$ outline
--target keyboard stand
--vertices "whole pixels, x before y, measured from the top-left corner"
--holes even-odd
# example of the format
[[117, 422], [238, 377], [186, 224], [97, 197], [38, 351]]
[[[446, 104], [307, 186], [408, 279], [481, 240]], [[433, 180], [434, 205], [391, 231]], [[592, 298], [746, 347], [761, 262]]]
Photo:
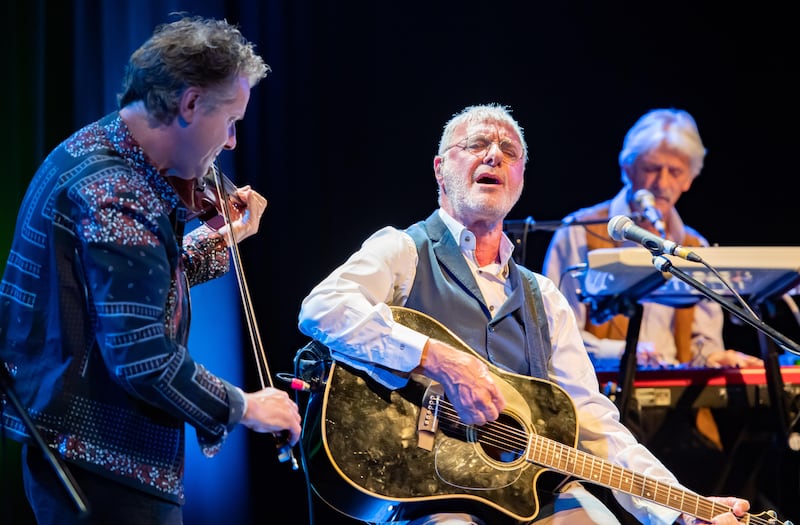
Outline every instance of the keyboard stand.
[[626, 346], [620, 361], [619, 382], [619, 388], [615, 398], [616, 403], [620, 412], [620, 416], [623, 420], [627, 417], [630, 398], [632, 394], [636, 370], [638, 365], [637, 358], [637, 348], [641, 323], [643, 315], [643, 307], [641, 303], [637, 303], [629, 320], [626, 338]]

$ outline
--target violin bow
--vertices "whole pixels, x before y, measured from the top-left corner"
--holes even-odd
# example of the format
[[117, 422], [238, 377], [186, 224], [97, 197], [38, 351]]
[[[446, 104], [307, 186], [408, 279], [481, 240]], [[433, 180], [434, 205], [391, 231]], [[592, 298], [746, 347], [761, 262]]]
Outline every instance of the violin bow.
[[[219, 196], [220, 207], [228, 229], [227, 233], [231, 252], [231, 261], [235, 271], [254, 356], [257, 367], [261, 389], [274, 386], [264, 347], [262, 342], [258, 325], [255, 319], [255, 312], [243, 270], [239, 248], [233, 231], [229, 201], [224, 193], [223, 175], [214, 162], [211, 167]], [[282, 462], [291, 461], [293, 470], [298, 470], [299, 466], [292, 449], [285, 441], [284, 437], [275, 435], [278, 442], [278, 459]]]

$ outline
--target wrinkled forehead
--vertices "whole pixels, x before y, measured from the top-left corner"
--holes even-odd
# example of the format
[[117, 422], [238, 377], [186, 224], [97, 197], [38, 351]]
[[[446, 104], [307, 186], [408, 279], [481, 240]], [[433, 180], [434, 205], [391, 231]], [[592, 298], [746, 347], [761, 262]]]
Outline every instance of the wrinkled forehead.
[[468, 119], [457, 127], [456, 134], [467, 136], [481, 135], [491, 139], [511, 139], [520, 143], [520, 138], [512, 124], [504, 121], [493, 119]]
[[689, 156], [677, 148], [662, 143], [657, 147], [641, 154], [636, 160], [641, 164], [657, 164], [688, 169], [690, 162]]

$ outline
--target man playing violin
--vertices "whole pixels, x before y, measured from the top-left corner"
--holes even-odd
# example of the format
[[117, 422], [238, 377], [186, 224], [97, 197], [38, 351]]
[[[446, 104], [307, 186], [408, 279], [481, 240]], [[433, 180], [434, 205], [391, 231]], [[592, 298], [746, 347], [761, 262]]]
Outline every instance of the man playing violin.
[[129, 524], [182, 524], [185, 423], [193, 425], [203, 454], [213, 457], [238, 423], [260, 433], [274, 433], [293, 447], [301, 433], [299, 409], [286, 392], [271, 387], [247, 394], [194, 360], [187, 347], [190, 315], [189, 287], [220, 276], [229, 270], [231, 237], [238, 242], [256, 233], [267, 202], [248, 185], [235, 191], [243, 206], [231, 207], [230, 226], [216, 231], [204, 225], [185, 233], [186, 218], [194, 211], [193, 190], [212, 170], [217, 155], [236, 146], [235, 123], [244, 117], [251, 90], [271, 70], [237, 28], [220, 20], [185, 18], [160, 26], [130, 58], [119, 100], [120, 110], [80, 129], [51, 152], [35, 175], [22, 204], [2, 284], [0, 303], [0, 359], [19, 399], [49, 448], [65, 461], [89, 504], [89, 518], [83, 520], [41, 448], [30, 441], [34, 434], [13, 408], [1, 412], [6, 434], [23, 442], [23, 475], [27, 495], [39, 524], [104, 523]]

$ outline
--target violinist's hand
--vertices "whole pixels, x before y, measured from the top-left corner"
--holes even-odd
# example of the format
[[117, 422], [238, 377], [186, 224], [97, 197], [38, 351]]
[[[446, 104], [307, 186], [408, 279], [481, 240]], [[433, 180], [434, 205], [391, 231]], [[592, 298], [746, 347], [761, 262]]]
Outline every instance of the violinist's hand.
[[[244, 239], [254, 234], [258, 231], [262, 216], [267, 206], [267, 200], [248, 185], [237, 189], [237, 194], [247, 205], [245, 209], [240, 211], [236, 210], [231, 207], [231, 215], [232, 226], [236, 242], [240, 242]], [[228, 238], [228, 227], [225, 225], [218, 230], [230, 242]]]
[[255, 432], [280, 434], [284, 431], [288, 432], [289, 445], [294, 446], [300, 438], [301, 430], [301, 418], [298, 407], [285, 391], [271, 387], [267, 387], [257, 392], [244, 394], [247, 400], [247, 408], [240, 422], [242, 424]]
[[480, 359], [435, 339], [430, 339], [424, 349], [419, 368], [424, 375], [442, 384], [447, 398], [453, 405], [461, 421], [466, 424], [482, 425], [497, 418], [505, 406], [505, 400], [489, 371], [488, 366]]

